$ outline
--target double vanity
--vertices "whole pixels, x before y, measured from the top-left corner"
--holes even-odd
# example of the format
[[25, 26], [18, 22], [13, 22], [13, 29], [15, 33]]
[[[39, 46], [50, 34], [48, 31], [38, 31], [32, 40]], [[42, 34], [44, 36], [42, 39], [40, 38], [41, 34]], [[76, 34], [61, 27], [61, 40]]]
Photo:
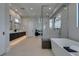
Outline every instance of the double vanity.
[[10, 33], [10, 41], [14, 40], [15, 39], [23, 36], [26, 35], [26, 32], [13, 32], [15, 33]]

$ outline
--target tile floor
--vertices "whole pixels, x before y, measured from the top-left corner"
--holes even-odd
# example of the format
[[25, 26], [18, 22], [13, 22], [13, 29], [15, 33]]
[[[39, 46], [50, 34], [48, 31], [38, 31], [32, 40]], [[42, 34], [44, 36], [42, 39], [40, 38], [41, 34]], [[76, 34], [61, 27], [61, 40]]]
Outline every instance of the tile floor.
[[[9, 52], [4, 55], [6, 56], [53, 56], [54, 55], [52, 51], [49, 49], [42, 49], [41, 46], [41, 39], [39, 37], [35, 37], [27, 38], [23, 36], [23, 37], [17, 39], [11, 43], [10, 47], [11, 45], [11, 48]], [[21, 39], [21, 41], [19, 41], [19, 43], [12, 44], [13, 43], [18, 40], [20, 40]]]

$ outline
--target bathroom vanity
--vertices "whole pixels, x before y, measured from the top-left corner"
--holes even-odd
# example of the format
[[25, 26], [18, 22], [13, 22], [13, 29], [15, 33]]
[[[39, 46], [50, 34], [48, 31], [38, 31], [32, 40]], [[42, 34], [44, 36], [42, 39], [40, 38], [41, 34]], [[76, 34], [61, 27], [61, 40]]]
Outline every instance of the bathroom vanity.
[[22, 36], [26, 35], [26, 32], [13, 32], [15, 33], [10, 33], [10, 41], [11, 41]]

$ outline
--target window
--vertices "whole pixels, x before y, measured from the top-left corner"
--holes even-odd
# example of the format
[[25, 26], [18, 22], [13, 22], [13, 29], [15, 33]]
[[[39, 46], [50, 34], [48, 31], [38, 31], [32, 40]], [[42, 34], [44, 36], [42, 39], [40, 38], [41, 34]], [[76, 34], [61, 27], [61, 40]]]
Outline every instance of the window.
[[61, 14], [58, 14], [54, 19], [54, 28], [61, 28]]
[[49, 28], [51, 29], [53, 26], [53, 20], [51, 18], [49, 21]]
[[77, 29], [79, 26], [79, 15], [78, 17], [79, 13], [79, 2], [76, 7], [77, 7], [77, 11], [76, 14], [77, 12], [76, 16], [77, 14], [76, 25]]

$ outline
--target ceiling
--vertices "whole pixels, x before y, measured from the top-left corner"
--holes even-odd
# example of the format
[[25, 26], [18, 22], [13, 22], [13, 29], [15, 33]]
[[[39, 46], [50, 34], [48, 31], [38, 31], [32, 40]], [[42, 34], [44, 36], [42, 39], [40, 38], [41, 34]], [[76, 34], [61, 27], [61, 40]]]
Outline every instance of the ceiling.
[[11, 3], [13, 4], [9, 4], [10, 8], [11, 8], [21, 15], [23, 17], [40, 17], [41, 15], [41, 6], [45, 6], [43, 8], [43, 15], [46, 16], [50, 15], [59, 4], [57, 3]]

